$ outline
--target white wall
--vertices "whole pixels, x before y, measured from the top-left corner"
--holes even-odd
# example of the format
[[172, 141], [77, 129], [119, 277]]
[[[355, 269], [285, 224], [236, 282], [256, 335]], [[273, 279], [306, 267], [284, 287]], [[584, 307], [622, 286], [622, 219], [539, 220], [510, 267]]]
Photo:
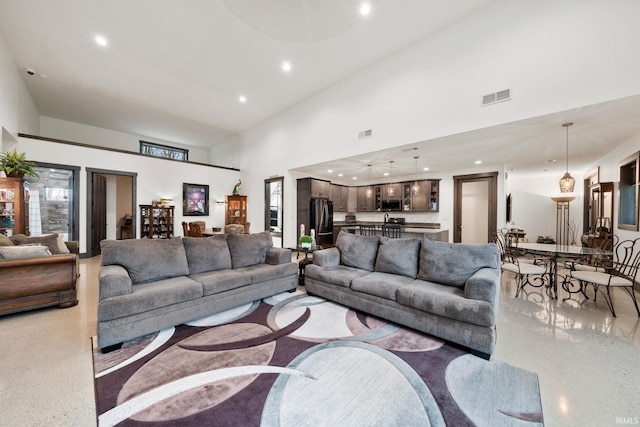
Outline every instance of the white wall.
[[[17, 144], [18, 150], [26, 153], [28, 158], [38, 161], [82, 167], [80, 178], [80, 245], [82, 253], [86, 251], [87, 197], [86, 168], [103, 169], [113, 171], [137, 173], [137, 204], [149, 204], [153, 199], [171, 198], [176, 206], [175, 215], [175, 235], [181, 235], [181, 221], [204, 220], [208, 227], [224, 225], [224, 206], [217, 206], [214, 200], [224, 200], [224, 195], [229, 194], [238, 177], [239, 172], [166, 160], [56, 143], [21, 137]], [[182, 212], [182, 191], [183, 183], [195, 183], [210, 186], [210, 215], [206, 217], [183, 217]], [[139, 237], [138, 227], [133, 234]]]
[[0, 37], [0, 127], [2, 130], [2, 139], [0, 142], [0, 149], [5, 150], [13, 148], [18, 132], [22, 132], [39, 133], [39, 115], [26, 87], [21, 75], [8, 50], [2, 37]]
[[[189, 160], [204, 163], [209, 163], [209, 149], [194, 147], [148, 137], [121, 132], [42, 116], [40, 119], [40, 136], [68, 141], [88, 144], [103, 147], [115, 148], [139, 153], [140, 149], [139, 140], [189, 150]], [[22, 130], [21, 133], [27, 133]]]
[[[240, 168], [248, 173], [245, 188], [250, 200], [262, 200], [262, 179], [272, 175], [285, 175], [285, 247], [295, 243], [295, 210], [286, 208], [295, 206], [295, 175], [288, 173], [289, 169], [357, 154], [463, 132], [592, 104], [640, 93], [640, 55], [631, 55], [640, 36], [640, 26], [635, 22], [640, 14], [640, 1], [618, 0], [607, 2], [568, 0], [560, 2], [497, 2], [434, 36], [376, 64], [320, 93], [307, 101], [248, 131], [243, 135]], [[512, 90], [514, 100], [484, 108], [480, 107], [481, 95], [507, 88]], [[250, 221], [263, 221], [263, 204], [249, 203]], [[361, 129], [373, 129], [374, 136], [363, 142], [356, 138]], [[528, 212], [533, 218], [547, 213], [547, 202], [534, 211]], [[547, 224], [534, 224], [533, 229], [549, 233]], [[501, 211], [504, 211], [504, 192], [500, 192]], [[447, 182], [442, 176], [445, 190], [440, 193], [446, 199]]]

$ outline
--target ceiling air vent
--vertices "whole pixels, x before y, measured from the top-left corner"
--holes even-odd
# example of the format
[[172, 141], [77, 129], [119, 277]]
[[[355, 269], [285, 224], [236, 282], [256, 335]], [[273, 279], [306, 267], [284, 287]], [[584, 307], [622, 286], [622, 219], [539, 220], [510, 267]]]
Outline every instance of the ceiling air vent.
[[492, 105], [493, 104], [506, 101], [511, 100], [510, 89], [506, 89], [497, 92], [485, 95], [482, 98], [482, 106]]
[[366, 138], [372, 136], [372, 130], [370, 129], [368, 130], [367, 130], [359, 132], [358, 137], [360, 139]]

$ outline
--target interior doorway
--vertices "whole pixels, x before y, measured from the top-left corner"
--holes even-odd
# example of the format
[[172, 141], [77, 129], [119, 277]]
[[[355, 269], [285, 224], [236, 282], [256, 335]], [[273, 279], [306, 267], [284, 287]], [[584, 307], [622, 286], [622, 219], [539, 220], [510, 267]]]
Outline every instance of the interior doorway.
[[92, 257], [100, 254], [100, 241], [104, 239], [114, 240], [123, 238], [120, 228], [125, 222], [125, 216], [130, 215], [129, 223], [133, 224], [131, 232], [127, 237], [136, 238], [136, 187], [137, 173], [87, 168], [87, 228], [86, 232], [87, 238], [87, 256]]
[[491, 242], [496, 231], [497, 223], [497, 172], [488, 173], [454, 176], [454, 243], [486, 243]]

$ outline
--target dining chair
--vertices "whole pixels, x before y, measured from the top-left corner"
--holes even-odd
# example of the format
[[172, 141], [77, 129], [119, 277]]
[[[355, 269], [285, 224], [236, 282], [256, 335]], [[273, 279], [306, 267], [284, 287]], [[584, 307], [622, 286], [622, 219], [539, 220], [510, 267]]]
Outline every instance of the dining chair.
[[384, 224], [382, 227], [382, 236], [390, 238], [400, 238], [401, 236], [401, 225], [395, 224]]
[[183, 232], [183, 236], [188, 237], [186, 236], [190, 236], [190, 232], [189, 227], [187, 223], [187, 222], [182, 221]]
[[224, 233], [227, 234], [244, 234], [245, 228], [242, 224], [228, 224], [224, 226]]
[[[640, 309], [638, 305], [633, 286], [636, 280], [640, 266], [640, 238], [633, 240], [627, 240], [619, 242], [614, 249], [613, 254], [613, 259], [603, 261], [600, 266], [584, 266], [579, 270], [577, 264], [570, 272], [570, 277], [579, 281], [584, 293], [584, 289], [589, 285], [592, 285], [594, 289], [594, 302], [596, 301], [598, 292], [602, 294], [613, 316], [617, 317], [615, 311], [611, 294], [611, 288], [619, 288], [625, 290], [631, 297], [639, 317], [640, 317]], [[602, 287], [606, 288], [606, 293], [600, 288]]]
[[551, 275], [549, 264], [540, 259], [523, 257], [515, 245], [510, 242], [508, 234], [498, 231], [494, 240], [500, 251], [502, 259], [502, 264], [501, 268], [503, 272], [509, 272], [515, 274], [517, 287], [515, 296], [518, 297], [525, 286], [529, 285], [536, 288], [545, 287], [548, 295], [553, 298], [553, 293]]
[[360, 235], [367, 236], [372, 236], [376, 235], [376, 227], [375, 225], [365, 224], [360, 224], [359, 228], [360, 234]]
[[200, 222], [193, 222], [189, 223], [189, 236], [192, 237], [202, 237], [202, 233], [204, 230]]

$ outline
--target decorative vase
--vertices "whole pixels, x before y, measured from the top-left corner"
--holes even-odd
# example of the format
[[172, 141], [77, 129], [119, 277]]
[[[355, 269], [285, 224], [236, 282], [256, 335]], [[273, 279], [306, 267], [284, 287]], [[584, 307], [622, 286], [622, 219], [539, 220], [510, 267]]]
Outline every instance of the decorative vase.
[[301, 245], [302, 248], [305, 249], [310, 249], [311, 247], [311, 243], [309, 242], [302, 242]]

